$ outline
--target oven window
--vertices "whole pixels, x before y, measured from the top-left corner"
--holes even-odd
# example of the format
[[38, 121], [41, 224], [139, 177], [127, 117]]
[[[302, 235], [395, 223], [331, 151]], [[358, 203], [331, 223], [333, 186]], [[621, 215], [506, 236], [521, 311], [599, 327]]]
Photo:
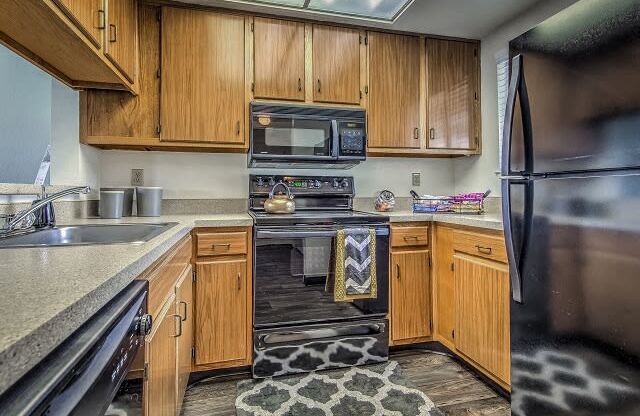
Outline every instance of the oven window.
[[[379, 290], [379, 298], [350, 302], [334, 302], [334, 255], [333, 251], [334, 237], [304, 237], [302, 238], [264, 238], [256, 239], [254, 287], [254, 325], [259, 326], [276, 326], [310, 322], [344, 320], [363, 317], [378, 313], [387, 313], [387, 298], [385, 290]], [[386, 271], [383, 265], [387, 260], [385, 253], [381, 251], [378, 260], [381, 264], [377, 274], [379, 288], [385, 287], [387, 280]], [[388, 246], [381, 244], [384, 250]]]
[[331, 123], [327, 120], [304, 120], [263, 116], [253, 116], [253, 142], [254, 154], [297, 156], [331, 156]]

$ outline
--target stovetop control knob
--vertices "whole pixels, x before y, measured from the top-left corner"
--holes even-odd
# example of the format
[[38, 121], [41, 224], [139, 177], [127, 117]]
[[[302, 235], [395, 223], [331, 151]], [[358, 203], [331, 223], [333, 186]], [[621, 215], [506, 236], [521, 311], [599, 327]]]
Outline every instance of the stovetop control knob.
[[260, 177], [258, 177], [257, 180], [257, 186], [261, 186], [260, 187], [264, 186], [264, 178]]
[[137, 330], [137, 334], [140, 336], [145, 336], [149, 334], [151, 330], [152, 326], [152, 316], [149, 314], [145, 314], [137, 318], [137, 322], [136, 324]]
[[338, 188], [340, 186], [339, 182], [337, 178], [334, 178], [333, 181], [333, 188]]
[[349, 181], [347, 179], [343, 179], [341, 183], [342, 188], [348, 188], [349, 186]]
[[275, 185], [275, 181], [274, 177], [270, 177], [268, 181], [269, 186], [273, 186]]
[[321, 186], [321, 184], [319, 180], [315, 180], [314, 183], [314, 187], [316, 188], [320, 188]]

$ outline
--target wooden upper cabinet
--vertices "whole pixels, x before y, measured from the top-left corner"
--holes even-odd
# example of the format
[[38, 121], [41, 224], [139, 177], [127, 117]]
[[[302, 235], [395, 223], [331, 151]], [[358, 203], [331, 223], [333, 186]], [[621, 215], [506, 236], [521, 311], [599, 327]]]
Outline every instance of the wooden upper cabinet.
[[419, 95], [420, 75], [420, 42], [419, 37], [373, 32], [369, 32], [369, 65], [368, 148], [420, 148], [419, 131], [419, 117], [420, 99]]
[[392, 253], [390, 277], [391, 281], [391, 337], [395, 345], [414, 341], [431, 335], [430, 322], [431, 316], [430, 309], [430, 283], [429, 250], [422, 251], [412, 251]]
[[90, 40], [96, 48], [100, 48], [102, 44], [102, 31], [105, 26], [105, 11], [103, 5], [103, 0], [54, 0], [63, 11], [78, 27]]
[[312, 45], [313, 51], [312, 59], [313, 65], [313, 101], [320, 102], [350, 104], [360, 104], [360, 42], [362, 38], [361, 32], [357, 30], [332, 26], [313, 25]]
[[428, 148], [447, 149], [475, 149], [479, 147], [479, 81], [478, 46], [474, 43], [458, 41], [427, 39], [427, 72], [428, 86], [427, 109], [428, 137], [427, 144]]
[[197, 263], [196, 302], [196, 335], [195, 342], [196, 348], [195, 365], [202, 365], [212, 364], [224, 367], [226, 362], [247, 362], [247, 356], [252, 353], [248, 350], [248, 338], [250, 333], [248, 312], [249, 284], [247, 277], [247, 259]]
[[454, 258], [455, 280], [456, 313], [455, 345], [457, 350], [491, 373], [506, 384], [510, 384], [510, 322], [509, 305], [510, 301], [509, 282], [509, 271], [507, 265], [464, 254], [455, 254]]
[[127, 79], [131, 82], [135, 82], [137, 63], [137, 0], [108, 0], [108, 6], [106, 14], [106, 30], [104, 48], [106, 55], [118, 69], [120, 69]]
[[164, 7], [162, 11], [161, 54], [161, 96], [160, 100], [161, 140], [221, 143], [227, 144], [244, 143], [245, 97], [244, 17], [198, 10]]
[[292, 100], [298, 100], [303, 101], [305, 97], [305, 50], [304, 23], [256, 17], [253, 24], [254, 40], [254, 97], [261, 98]]

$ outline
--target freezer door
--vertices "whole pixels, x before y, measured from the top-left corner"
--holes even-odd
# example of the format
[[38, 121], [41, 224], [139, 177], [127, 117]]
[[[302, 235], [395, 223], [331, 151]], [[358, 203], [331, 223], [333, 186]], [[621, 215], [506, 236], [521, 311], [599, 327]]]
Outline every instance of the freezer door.
[[[507, 162], [502, 174], [565, 172], [640, 167], [640, 3], [636, 0], [583, 0], [564, 10], [523, 35], [510, 42], [510, 56], [519, 60], [512, 60], [511, 67], [512, 78], [510, 95], [504, 134]], [[519, 76], [514, 80], [513, 75], [519, 71]], [[512, 88], [517, 80], [519, 88]]]
[[[524, 237], [515, 240], [516, 251], [520, 253], [512, 267], [518, 267], [521, 286], [521, 298], [511, 303], [511, 347], [512, 414], [516, 416], [621, 415], [640, 415], [640, 303], [638, 299], [640, 290], [640, 170], [633, 173], [610, 173], [597, 176], [579, 176], [537, 180], [527, 183], [508, 183], [511, 209], [510, 218]], [[524, 189], [530, 189], [529, 198]]]

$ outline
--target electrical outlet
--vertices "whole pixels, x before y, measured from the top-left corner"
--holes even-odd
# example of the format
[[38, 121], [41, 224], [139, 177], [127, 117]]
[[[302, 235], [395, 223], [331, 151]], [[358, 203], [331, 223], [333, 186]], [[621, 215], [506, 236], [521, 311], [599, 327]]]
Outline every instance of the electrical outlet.
[[144, 186], [144, 170], [142, 169], [131, 169], [131, 185], [134, 186]]
[[419, 173], [412, 173], [412, 186], [420, 186], [421, 180], [421, 174]]

